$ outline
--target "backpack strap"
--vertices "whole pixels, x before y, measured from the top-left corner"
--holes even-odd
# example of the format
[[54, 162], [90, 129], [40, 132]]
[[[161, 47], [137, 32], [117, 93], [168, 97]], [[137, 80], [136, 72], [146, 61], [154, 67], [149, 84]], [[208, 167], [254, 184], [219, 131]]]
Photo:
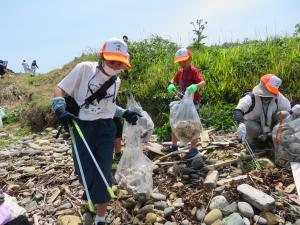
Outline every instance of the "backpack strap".
[[251, 105], [248, 110], [248, 111], [244, 113], [244, 115], [250, 113], [252, 110], [253, 112], [253, 110], [255, 106], [255, 95], [251, 92], [249, 92], [244, 95], [249, 95], [251, 98]]
[[107, 91], [112, 84], [114, 84], [117, 78], [117, 76], [115, 75], [108, 80], [95, 92], [92, 95], [85, 99], [85, 102], [81, 107], [84, 105], [88, 105], [92, 103], [96, 98], [98, 102], [102, 99], [107, 95]]
[[[248, 92], [244, 94], [246, 95], [244, 96], [249, 95], [251, 98], [251, 105], [248, 110], [248, 111], [243, 114], [245, 115], [251, 112], [252, 112], [255, 106], [255, 96], [252, 92]], [[278, 111], [278, 98], [275, 98], [275, 101], [277, 109]]]

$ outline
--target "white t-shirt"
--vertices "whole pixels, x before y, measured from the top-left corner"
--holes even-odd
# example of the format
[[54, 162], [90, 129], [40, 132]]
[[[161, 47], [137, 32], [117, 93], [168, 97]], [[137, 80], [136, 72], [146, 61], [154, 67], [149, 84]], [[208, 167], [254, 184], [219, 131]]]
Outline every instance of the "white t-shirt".
[[[96, 62], [83, 62], [76, 65], [76, 67], [57, 85], [62, 89], [69, 95], [73, 97], [78, 104], [78, 105], [82, 105], [87, 97], [88, 97], [98, 90], [110, 77], [102, 73], [97, 67], [98, 63]], [[113, 118], [115, 114], [116, 110], [116, 103], [115, 99], [117, 95], [119, 88], [120, 84], [120, 80], [118, 77], [115, 82], [107, 91], [107, 96], [98, 102], [96, 99], [95, 101], [87, 107], [83, 106], [80, 110], [79, 115], [79, 120], [87, 120], [92, 121], [92, 120]]]

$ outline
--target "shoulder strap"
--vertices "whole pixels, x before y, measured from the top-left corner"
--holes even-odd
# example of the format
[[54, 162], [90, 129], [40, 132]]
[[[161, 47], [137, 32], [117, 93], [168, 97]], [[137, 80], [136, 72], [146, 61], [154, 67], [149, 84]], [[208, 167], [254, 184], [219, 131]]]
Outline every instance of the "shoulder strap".
[[85, 101], [84, 105], [88, 105], [92, 103], [96, 98], [98, 102], [102, 99], [107, 95], [107, 89], [116, 81], [117, 77], [118, 76], [114, 75], [108, 80], [95, 92], [92, 95], [85, 99]]
[[248, 114], [249, 113], [254, 109], [255, 105], [255, 96], [252, 92], [249, 92], [245, 94], [248, 95], [251, 97], [251, 105], [248, 110], [248, 111], [243, 114]]

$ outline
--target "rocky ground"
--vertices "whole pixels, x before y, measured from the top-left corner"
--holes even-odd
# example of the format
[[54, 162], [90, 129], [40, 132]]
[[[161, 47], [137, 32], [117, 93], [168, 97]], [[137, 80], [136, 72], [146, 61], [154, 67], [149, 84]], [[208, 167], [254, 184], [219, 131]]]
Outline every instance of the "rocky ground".
[[[246, 154], [243, 146], [236, 140], [234, 135], [213, 133], [206, 142], [202, 142], [201, 151], [204, 161], [198, 158], [191, 162], [186, 162], [182, 158], [187, 149], [181, 148], [179, 154], [165, 155], [160, 152], [162, 145], [155, 143], [151, 143], [145, 146], [145, 153], [155, 164], [153, 179], [153, 192], [149, 198], [142, 196], [134, 196], [124, 189], [114, 186], [113, 187], [117, 197], [110, 205], [108, 209], [108, 219], [111, 224], [187, 224], [198, 224], [215, 225], [226, 224], [230, 225], [257, 224], [291, 224], [300, 225], [300, 201], [297, 195], [291, 170], [276, 168], [271, 161], [265, 158], [259, 159], [263, 169], [255, 170], [254, 164], [250, 162], [250, 157]], [[35, 225], [40, 224], [89, 224], [89, 218], [91, 214], [85, 212], [84, 203], [80, 200], [83, 190], [74, 172], [70, 146], [67, 140], [62, 137], [55, 139], [56, 130], [49, 128], [42, 133], [29, 136], [12, 144], [7, 145], [0, 150], [0, 187], [7, 193], [17, 198], [20, 205], [26, 209], [29, 217]], [[8, 134], [0, 132], [0, 139], [10, 138]], [[269, 153], [261, 151], [256, 153], [261, 157]]]

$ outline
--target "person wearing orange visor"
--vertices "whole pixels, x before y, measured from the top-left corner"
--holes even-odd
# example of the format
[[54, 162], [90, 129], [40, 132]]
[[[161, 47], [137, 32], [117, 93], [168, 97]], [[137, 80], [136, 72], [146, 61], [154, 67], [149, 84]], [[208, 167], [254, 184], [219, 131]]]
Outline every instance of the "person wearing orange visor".
[[[139, 114], [135, 112], [121, 108], [116, 105], [116, 99], [120, 84], [120, 79], [117, 75], [123, 70], [131, 68], [127, 46], [124, 41], [116, 38], [110, 38], [102, 46], [98, 62], [82, 62], [76, 65], [74, 69], [59, 83], [55, 90], [52, 102], [52, 108], [59, 122], [66, 126], [70, 124], [72, 120], [76, 120], [90, 148], [110, 187], [112, 184], [111, 173], [114, 144], [116, 133], [116, 128], [113, 117], [124, 117], [130, 124], [135, 125], [138, 119]], [[96, 207], [95, 225], [100, 225], [105, 224], [105, 215], [108, 203], [111, 198], [107, 190], [104, 182], [90, 156], [83, 141], [77, 132], [74, 132], [75, 140], [84, 175], [91, 200]], [[66, 110], [66, 103], [64, 98], [66, 94], [74, 99], [79, 107], [78, 115], [75, 115], [71, 112]], [[102, 96], [91, 101], [86, 100], [95, 93], [114, 75], [114, 78]], [[81, 183], [83, 182], [76, 158], [74, 158], [75, 170], [79, 177]], [[86, 200], [86, 194], [82, 197]]]
[[282, 80], [274, 74], [266, 74], [260, 78], [260, 83], [254, 87], [252, 92], [247, 94], [242, 98], [239, 101], [237, 106], [233, 112], [233, 116], [238, 125], [237, 134], [239, 139], [243, 140], [245, 139], [253, 146], [263, 143], [270, 143], [272, 130], [276, 122], [277, 118], [277, 113], [281, 111], [289, 111], [291, 107], [290, 101], [282, 94], [280, 93], [279, 89], [282, 83]]
[[[191, 65], [192, 57], [192, 53], [186, 48], [180, 48], [175, 54], [175, 61], [180, 67], [180, 69], [174, 77], [170, 81], [170, 83], [167, 89], [169, 93], [173, 93], [182, 96], [186, 90], [190, 93], [194, 94], [193, 100], [196, 108], [199, 106], [201, 97], [199, 91], [199, 90], [205, 86], [205, 81], [198, 69]], [[185, 157], [188, 160], [193, 159], [197, 156], [199, 156], [197, 146], [197, 140], [191, 140], [191, 147], [189, 151]], [[172, 133], [172, 145], [164, 148], [163, 149], [164, 152], [173, 152], [178, 150], [177, 141], [176, 135]], [[179, 91], [177, 89], [175, 85], [178, 85]]]

